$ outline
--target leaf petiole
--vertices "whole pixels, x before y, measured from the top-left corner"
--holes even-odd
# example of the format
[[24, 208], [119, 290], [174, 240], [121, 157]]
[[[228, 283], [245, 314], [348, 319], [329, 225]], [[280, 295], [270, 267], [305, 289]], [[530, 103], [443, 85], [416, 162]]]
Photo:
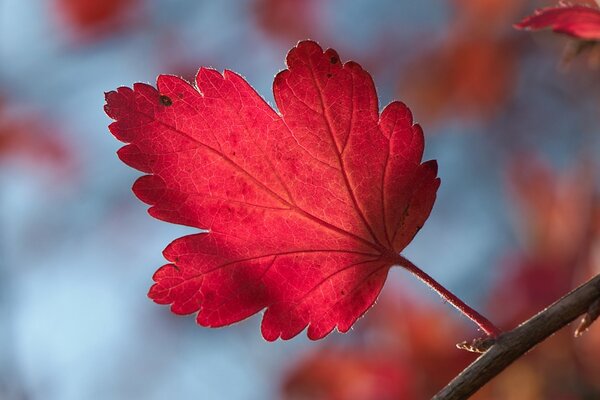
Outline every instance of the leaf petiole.
[[486, 318], [468, 305], [426, 273], [419, 268], [410, 261], [401, 255], [398, 255], [396, 260], [398, 264], [406, 269], [439, 294], [442, 298], [448, 302], [477, 325], [482, 330], [490, 337], [496, 338], [503, 332]]

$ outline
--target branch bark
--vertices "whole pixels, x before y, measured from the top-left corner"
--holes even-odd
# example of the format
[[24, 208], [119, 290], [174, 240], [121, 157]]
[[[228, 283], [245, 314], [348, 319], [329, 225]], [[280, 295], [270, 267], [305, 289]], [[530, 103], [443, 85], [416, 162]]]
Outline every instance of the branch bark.
[[509, 332], [501, 334], [490, 348], [457, 376], [444, 388], [431, 399], [433, 400], [453, 400], [466, 399], [517, 359], [523, 355], [536, 345], [581, 315], [587, 312], [591, 305], [600, 298], [600, 274], [563, 297], [536, 315]]

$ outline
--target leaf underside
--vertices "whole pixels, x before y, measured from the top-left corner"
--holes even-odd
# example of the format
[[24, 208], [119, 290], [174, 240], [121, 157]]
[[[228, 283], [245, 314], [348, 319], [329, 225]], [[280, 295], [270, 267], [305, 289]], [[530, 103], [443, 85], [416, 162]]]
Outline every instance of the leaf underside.
[[558, 33], [562, 33], [577, 38], [587, 40], [600, 40], [600, 9], [596, 7], [592, 7], [583, 5], [560, 5], [558, 6], [539, 9], [532, 15], [525, 18], [514, 26], [520, 29], [525, 29], [536, 30], [549, 28]]
[[162, 253], [169, 262], [156, 272], [149, 297], [159, 304], [170, 304], [174, 314], [197, 313], [198, 324], [214, 328], [238, 322], [264, 309], [261, 334], [268, 340], [292, 338], [308, 326], [308, 338], [321, 339], [335, 328], [344, 333], [374, 303], [399, 252], [410, 242], [430, 214], [439, 184], [436, 161], [421, 163], [424, 143], [422, 129], [413, 123], [410, 111], [400, 101], [389, 104], [379, 116], [377, 95], [370, 75], [354, 62], [341, 63], [335, 50], [324, 51], [315, 42], [302, 41], [287, 54], [287, 69], [276, 75], [273, 87], [278, 112], [268, 105], [243, 78], [231, 71], [218, 72], [207, 68], [200, 68], [194, 86], [176, 76], [159, 75], [156, 88], [142, 82], [107, 93], [105, 111], [114, 121], [109, 127], [114, 137], [127, 144], [117, 152], [124, 163], [147, 174], [136, 181], [132, 191], [150, 206], [149, 213], [160, 220], [209, 230], [174, 240]]

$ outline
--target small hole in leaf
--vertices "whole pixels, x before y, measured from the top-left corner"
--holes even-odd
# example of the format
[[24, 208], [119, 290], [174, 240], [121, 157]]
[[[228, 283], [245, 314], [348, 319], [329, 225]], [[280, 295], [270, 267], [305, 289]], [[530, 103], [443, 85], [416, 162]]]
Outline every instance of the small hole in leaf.
[[161, 95], [160, 98], [160, 102], [165, 106], [170, 106], [172, 105], [172, 101], [171, 98], [165, 95]]

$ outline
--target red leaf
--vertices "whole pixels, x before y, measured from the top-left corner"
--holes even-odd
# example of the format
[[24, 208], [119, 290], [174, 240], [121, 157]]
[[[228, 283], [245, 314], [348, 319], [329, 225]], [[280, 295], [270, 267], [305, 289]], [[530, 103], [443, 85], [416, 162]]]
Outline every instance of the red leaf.
[[175, 240], [163, 252], [170, 263], [157, 270], [149, 295], [156, 303], [169, 304], [175, 314], [197, 313], [197, 323], [216, 328], [242, 320], [266, 308], [261, 329], [266, 340], [290, 339], [307, 327], [310, 339], [323, 338], [336, 327], [343, 333], [372, 305], [381, 290], [390, 267], [399, 260], [398, 254], [412, 239], [431, 212], [439, 182], [435, 160], [421, 164], [424, 143], [421, 127], [413, 124], [410, 110], [401, 102], [390, 103], [379, 116], [375, 88], [370, 75], [354, 62], [341, 63], [335, 50], [323, 51], [315, 42], [300, 42], [287, 56], [288, 68], [277, 75], [273, 86], [279, 115], [239, 75], [227, 70], [222, 74], [202, 67], [196, 78], [197, 89], [176, 76], [160, 75], [155, 87], [140, 83], [107, 94], [106, 114], [117, 121], [109, 126], [112, 133], [127, 145], [117, 153], [126, 164], [149, 174], [140, 178], [132, 189], [141, 200], [151, 205], [150, 214], [162, 220], [210, 230]]
[[537, 30], [547, 28], [551, 28], [554, 32], [561, 33], [577, 38], [589, 40], [600, 40], [600, 9], [581, 5], [574, 5], [572, 6], [565, 6], [551, 7], [537, 10], [534, 14], [525, 18], [519, 23], [515, 25], [515, 28]]

